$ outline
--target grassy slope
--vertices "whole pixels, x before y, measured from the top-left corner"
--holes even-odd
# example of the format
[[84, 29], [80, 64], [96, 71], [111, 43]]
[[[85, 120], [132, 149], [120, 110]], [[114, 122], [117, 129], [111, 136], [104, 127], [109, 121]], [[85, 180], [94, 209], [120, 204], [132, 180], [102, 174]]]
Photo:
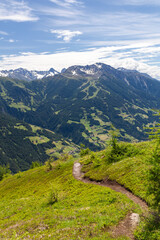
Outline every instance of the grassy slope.
[[[132, 191], [136, 195], [140, 197], [150, 204], [152, 204], [152, 196], [147, 193], [149, 184], [148, 179], [148, 174], [150, 166], [149, 159], [150, 159], [155, 148], [155, 142], [144, 142], [133, 144], [131, 145], [135, 147], [137, 153], [130, 157], [126, 157], [117, 162], [108, 164], [107, 156], [109, 155], [110, 149], [103, 151], [95, 153], [91, 153], [80, 160], [84, 164], [82, 169], [85, 173], [85, 176], [98, 181], [108, 178], [112, 180], [116, 180], [119, 183]], [[160, 240], [160, 216], [155, 214], [150, 214], [148, 218], [141, 216], [141, 223], [139, 227], [135, 233], [136, 240]]]
[[147, 201], [148, 203], [152, 200], [147, 195], [147, 189], [148, 183], [147, 176], [149, 168], [149, 160], [153, 152], [156, 143], [148, 141], [149, 142], [143, 142], [131, 144], [137, 149], [136, 152], [133, 156], [123, 158], [119, 161], [114, 163], [108, 163], [107, 159], [107, 155], [110, 149], [95, 153], [92, 152], [88, 155], [82, 158], [81, 161], [84, 165], [82, 170], [85, 172], [85, 176], [91, 179], [99, 181], [103, 180], [107, 178], [112, 179], [110, 180], [115, 180], [119, 183], [132, 191], [136, 195]]
[[[72, 177], [72, 171], [73, 161], [71, 160], [67, 162], [54, 162], [53, 170], [47, 171], [45, 166], [14, 175], [0, 182], [0, 213], [0, 239], [83, 239], [108, 239], [112, 239], [106, 229], [111, 226], [117, 224], [131, 209], [135, 212], [140, 210], [127, 198], [123, 195], [115, 192], [107, 188], [83, 183], [76, 180]], [[56, 191], [58, 194], [58, 201], [52, 205], [49, 202], [50, 194]], [[125, 239], [125, 237], [115, 239]]]

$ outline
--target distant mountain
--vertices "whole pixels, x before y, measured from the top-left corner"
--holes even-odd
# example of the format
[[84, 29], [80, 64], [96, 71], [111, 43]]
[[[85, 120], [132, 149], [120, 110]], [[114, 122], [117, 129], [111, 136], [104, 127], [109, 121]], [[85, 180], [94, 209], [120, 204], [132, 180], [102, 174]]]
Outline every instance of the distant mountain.
[[62, 73], [70, 77], [71, 76], [75, 76], [75, 77], [77, 76], [82, 77], [82, 76], [86, 77], [87, 76], [91, 76], [95, 78], [97, 78], [101, 76], [105, 71], [109, 72], [110, 70], [113, 71], [113, 68], [107, 65], [100, 63], [98, 63], [96, 64], [84, 66], [77, 66], [79, 65], [72, 66], [67, 69], [63, 70], [63, 72]]
[[59, 72], [58, 72], [52, 68], [48, 71], [39, 71], [33, 70], [29, 71], [25, 69], [21, 68], [17, 68], [19, 69], [11, 70], [4, 70], [0, 71], [0, 76], [3, 77], [8, 77], [14, 79], [24, 80], [29, 81], [40, 79], [48, 77], [53, 76], [56, 74], [59, 74]]
[[152, 109], [160, 109], [160, 82], [147, 75], [135, 71], [120, 69], [115, 69], [108, 65], [98, 63], [93, 65], [81, 66], [73, 66], [63, 70], [63, 73], [43, 79], [43, 80], [27, 82], [0, 77], [0, 111], [11, 115], [30, 124], [36, 125], [50, 130], [72, 141], [76, 144], [82, 143], [94, 150], [104, 148], [109, 136], [109, 132], [112, 124], [120, 131], [121, 139], [127, 141], [147, 140], [148, 136], [145, 133], [144, 127], [154, 125], [158, 120], [153, 114]]

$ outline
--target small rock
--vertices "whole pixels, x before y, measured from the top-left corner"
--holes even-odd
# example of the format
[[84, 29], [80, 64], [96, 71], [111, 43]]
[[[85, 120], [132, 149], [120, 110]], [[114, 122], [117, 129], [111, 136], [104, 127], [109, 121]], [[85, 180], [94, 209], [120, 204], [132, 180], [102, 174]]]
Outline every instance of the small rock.
[[139, 224], [140, 220], [139, 214], [136, 213], [132, 213], [130, 216], [132, 227], [134, 228]]

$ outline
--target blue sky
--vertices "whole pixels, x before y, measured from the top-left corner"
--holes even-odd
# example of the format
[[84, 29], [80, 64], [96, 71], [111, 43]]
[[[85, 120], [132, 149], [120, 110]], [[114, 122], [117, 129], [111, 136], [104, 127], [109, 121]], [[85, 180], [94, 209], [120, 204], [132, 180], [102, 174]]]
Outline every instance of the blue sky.
[[160, 0], [62, 0], [0, 0], [0, 69], [13, 69], [21, 67], [31, 70], [38, 69], [47, 70], [52, 67], [59, 71], [63, 68], [78, 64], [83, 65], [101, 62], [108, 64], [114, 67], [124, 67], [130, 69], [135, 69], [142, 72], [145, 72], [160, 80]]

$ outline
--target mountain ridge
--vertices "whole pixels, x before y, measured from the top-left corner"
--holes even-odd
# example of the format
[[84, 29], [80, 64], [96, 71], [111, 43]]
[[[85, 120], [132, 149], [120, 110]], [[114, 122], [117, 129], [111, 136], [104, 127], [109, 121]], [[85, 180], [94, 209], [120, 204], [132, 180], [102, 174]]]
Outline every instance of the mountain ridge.
[[147, 136], [144, 131], [143, 127], [149, 126], [153, 126], [157, 120], [153, 113], [152, 109], [160, 109], [160, 82], [150, 77], [135, 71], [124, 71], [115, 69], [108, 65], [98, 63], [93, 65], [81, 66], [74, 66], [70, 67], [59, 74], [39, 80], [29, 82], [17, 80], [12, 80], [5, 78], [0, 78], [0, 101], [1, 111], [5, 111], [18, 119], [23, 120], [31, 124], [46, 128], [71, 140], [76, 144], [82, 143], [94, 150], [104, 148], [106, 144], [112, 124], [120, 130], [121, 140], [129, 141], [146, 140]]
[[[117, 69], [109, 65], [103, 63], [97, 62], [97, 63], [90, 65], [74, 65], [67, 68], [64, 68], [60, 71], [55, 70], [53, 67], [48, 70], [28, 70], [25, 68], [19, 67], [21, 68], [6, 70], [0, 70], [0, 77], [8, 77], [14, 79], [29, 81], [38, 80], [49, 77], [51, 77], [57, 74], [61, 74], [65, 73], [65, 74], [72, 70], [73, 70], [71, 74], [76, 76], [76, 72], [74, 72], [74, 70], [79, 69], [80, 74], [84, 73], [85, 74], [90, 75], [94, 75], [94, 73], [93, 69], [102, 69], [102, 68], [108, 71], [110, 70], [113, 71], [113, 69], [121, 72], [132, 73], [137, 73], [143, 75], [147, 77], [152, 78], [151, 76], [146, 73], [139, 72], [136, 70], [127, 69], [122, 67], [117, 68]], [[92, 71], [90, 70], [92, 67]], [[88, 69], [88, 73], [87, 71]]]
[[1, 70], [0, 72], [0, 76], [3, 77], [8, 77], [14, 79], [29, 81], [31, 81], [45, 78], [50, 76], [54, 76], [55, 74], [59, 74], [59, 72], [52, 68], [51, 68], [47, 71], [30, 70], [30, 71], [26, 69], [22, 68], [17, 68], [19, 69], [9, 70]]

